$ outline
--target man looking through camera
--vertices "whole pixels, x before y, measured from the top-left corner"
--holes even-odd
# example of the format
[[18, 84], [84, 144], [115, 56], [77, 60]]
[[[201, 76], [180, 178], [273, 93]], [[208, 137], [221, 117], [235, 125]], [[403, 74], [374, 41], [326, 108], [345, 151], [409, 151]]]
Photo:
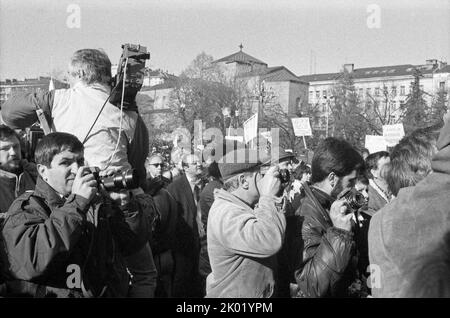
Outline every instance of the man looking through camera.
[[319, 144], [312, 160], [312, 187], [305, 185], [305, 198], [297, 214], [299, 215], [298, 234], [299, 239], [295, 242], [297, 254], [294, 265], [297, 287], [294, 297], [336, 297], [349, 295], [347, 290], [353, 280], [354, 269], [349, 267], [350, 261], [354, 253], [354, 242], [351, 219], [353, 216], [346, 204], [346, 200], [340, 197], [353, 188], [359, 167], [363, 165], [363, 159], [356, 150], [344, 140], [333, 138], [327, 138]]
[[251, 150], [245, 150], [245, 162], [240, 162], [241, 157], [236, 154], [243, 149], [230, 152], [219, 161], [219, 169], [224, 181], [224, 189], [216, 189], [215, 194], [215, 200], [210, 209], [207, 228], [207, 238], [208, 252], [212, 271], [207, 278], [206, 285], [206, 297], [233, 297], [266, 298], [274, 296], [276, 281], [276, 254], [280, 249], [283, 241], [286, 222], [283, 212], [276, 206], [281, 199], [275, 195], [280, 191], [279, 166], [270, 167], [264, 176], [260, 172], [261, 161], [250, 159], [258, 157], [252, 155]]
[[99, 186], [94, 176], [84, 165], [83, 146], [75, 136], [65, 133], [51, 133], [43, 138], [36, 147], [35, 155], [39, 176], [34, 191], [26, 193], [14, 201], [10, 208], [2, 230], [2, 237], [5, 248], [1, 250], [2, 260], [5, 265], [9, 295], [22, 295], [38, 297], [52, 296], [65, 297], [126, 297], [129, 289], [129, 277], [124, 264], [124, 257], [140, 250], [146, 244], [148, 227], [139, 204], [129, 204], [125, 206], [119, 206], [123, 195], [119, 193], [99, 193]]
[[[148, 132], [142, 119], [136, 110], [126, 110], [122, 113], [118, 107], [106, 101], [111, 93], [111, 63], [108, 57], [103, 51], [94, 49], [82, 49], [75, 52], [71, 58], [68, 69], [70, 89], [59, 89], [46, 92], [41, 92], [12, 95], [2, 106], [1, 113], [6, 124], [13, 128], [25, 128], [30, 126], [38, 120], [36, 110], [42, 110], [52, 131], [66, 132], [75, 135], [80, 141], [84, 142], [86, 165], [99, 167], [101, 171], [106, 169], [126, 171], [132, 168], [137, 170], [141, 188], [133, 189], [133, 194], [146, 208], [146, 213], [152, 222], [154, 215], [153, 201], [149, 195], [145, 195], [142, 189], [146, 183], [146, 175], [144, 163], [148, 153]], [[147, 263], [150, 247], [148, 246], [129, 265], [133, 276], [133, 288], [129, 291], [135, 296], [151, 297], [154, 280], [150, 278], [152, 270], [143, 268]], [[125, 204], [130, 198], [129, 192], [124, 190], [122, 198]], [[98, 115], [98, 120], [93, 124]]]

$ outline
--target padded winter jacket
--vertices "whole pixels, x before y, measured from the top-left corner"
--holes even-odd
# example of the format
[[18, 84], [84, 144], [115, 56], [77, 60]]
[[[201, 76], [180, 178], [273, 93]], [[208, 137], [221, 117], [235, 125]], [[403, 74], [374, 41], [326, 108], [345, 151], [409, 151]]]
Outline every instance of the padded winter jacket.
[[67, 297], [76, 295], [93, 296], [125, 297], [128, 291], [129, 279], [125, 266], [123, 257], [139, 251], [147, 241], [148, 224], [143, 216], [142, 209], [138, 207], [128, 212], [123, 212], [117, 207], [107, 201], [94, 204], [80, 196], [72, 194], [64, 199], [39, 177], [35, 191], [24, 194], [15, 200], [8, 212], [1, 234], [2, 248], [0, 249], [3, 263], [3, 270], [13, 295], [21, 294], [42, 297], [54, 294], [58, 296]]

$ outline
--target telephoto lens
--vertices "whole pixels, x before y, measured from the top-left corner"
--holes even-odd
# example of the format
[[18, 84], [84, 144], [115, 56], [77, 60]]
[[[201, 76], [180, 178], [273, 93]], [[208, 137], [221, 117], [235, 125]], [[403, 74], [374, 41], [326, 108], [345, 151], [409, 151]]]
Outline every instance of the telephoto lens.
[[136, 169], [130, 169], [123, 172], [118, 172], [111, 176], [101, 177], [101, 181], [107, 191], [112, 191], [126, 189], [133, 189], [138, 187], [138, 175]]

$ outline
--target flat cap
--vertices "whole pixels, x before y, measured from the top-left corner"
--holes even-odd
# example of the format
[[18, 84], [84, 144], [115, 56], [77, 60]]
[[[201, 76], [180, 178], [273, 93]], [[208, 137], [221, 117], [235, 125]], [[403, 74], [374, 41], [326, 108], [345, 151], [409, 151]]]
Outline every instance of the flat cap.
[[218, 163], [218, 166], [223, 179], [226, 179], [240, 173], [253, 171], [261, 166], [262, 162], [260, 154], [257, 150], [243, 148], [235, 150], [229, 152], [220, 159]]
[[270, 165], [274, 164], [279, 163], [287, 159], [294, 159], [295, 155], [291, 152], [286, 151], [279, 147], [275, 147], [277, 148], [272, 149], [270, 153], [265, 157], [263, 161], [262, 160], [263, 165]]

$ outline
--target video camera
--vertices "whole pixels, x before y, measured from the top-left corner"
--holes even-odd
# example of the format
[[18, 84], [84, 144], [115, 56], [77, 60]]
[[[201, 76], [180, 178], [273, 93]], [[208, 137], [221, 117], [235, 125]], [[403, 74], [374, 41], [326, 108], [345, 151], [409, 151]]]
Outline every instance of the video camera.
[[87, 167], [86, 169], [90, 171], [94, 175], [95, 179], [100, 186], [102, 184], [107, 191], [116, 191], [124, 189], [134, 189], [139, 186], [138, 181], [138, 175], [136, 170], [130, 169], [124, 172], [118, 172], [111, 176], [103, 176], [103, 177], [99, 175], [100, 169], [97, 167]]
[[112, 91], [109, 102], [119, 107], [121, 106], [123, 85], [124, 76], [126, 75], [125, 80], [125, 87], [123, 99], [123, 105], [124, 109], [136, 109], [136, 104], [135, 99], [138, 92], [142, 86], [145, 73], [145, 61], [150, 59], [150, 53], [148, 53], [146, 47], [140, 45], [128, 44], [122, 45], [123, 51], [119, 61], [117, 73], [112, 81], [112, 85], [115, 89]]

